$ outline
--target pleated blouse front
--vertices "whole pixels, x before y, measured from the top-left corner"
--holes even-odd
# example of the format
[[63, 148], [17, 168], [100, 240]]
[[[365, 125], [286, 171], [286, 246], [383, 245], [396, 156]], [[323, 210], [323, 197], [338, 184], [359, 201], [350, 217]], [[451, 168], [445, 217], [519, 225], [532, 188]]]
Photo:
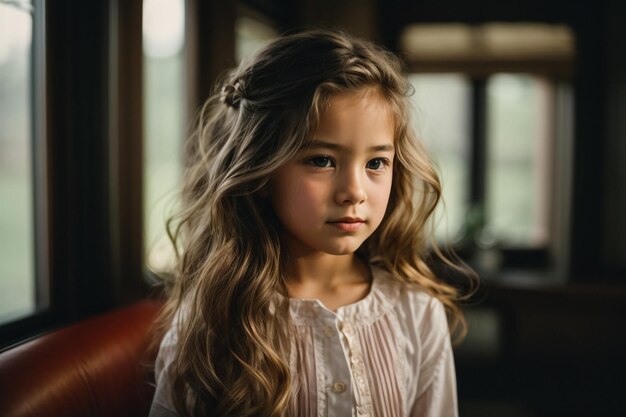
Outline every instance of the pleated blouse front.
[[338, 308], [334, 313], [317, 300], [290, 299], [290, 313], [297, 330], [290, 360], [290, 365], [297, 392], [292, 407], [292, 416], [351, 416], [355, 417], [378, 416], [457, 416], [456, 383], [453, 358], [445, 311], [439, 301], [418, 288], [412, 288], [392, 278], [390, 274], [372, 266], [372, 288], [365, 298], [353, 304]]
[[[439, 301], [417, 287], [412, 287], [393, 279], [388, 272], [372, 266], [372, 286], [367, 296], [358, 302], [330, 311], [318, 300], [289, 299], [290, 313], [295, 329], [290, 358], [294, 395], [289, 415], [300, 417], [374, 417], [430, 417], [457, 416], [456, 383], [452, 350], [444, 307]], [[171, 334], [163, 339], [155, 370], [157, 387], [150, 416], [175, 416], [163, 373], [173, 354], [175, 341]]]

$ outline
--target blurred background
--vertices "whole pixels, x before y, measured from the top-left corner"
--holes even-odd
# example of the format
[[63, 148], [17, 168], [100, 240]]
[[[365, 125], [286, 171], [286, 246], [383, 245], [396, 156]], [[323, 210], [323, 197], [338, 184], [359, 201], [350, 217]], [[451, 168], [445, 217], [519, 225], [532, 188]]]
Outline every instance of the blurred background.
[[172, 260], [164, 224], [178, 203], [176, 194], [184, 162], [182, 146], [198, 107], [210, 95], [216, 77], [282, 33], [315, 27], [341, 30], [376, 41], [402, 56], [416, 93], [411, 97], [413, 126], [432, 155], [443, 183], [445, 205], [438, 211], [434, 225], [438, 241], [451, 246], [478, 272], [482, 285], [465, 307], [470, 334], [456, 350], [460, 416], [619, 416], [626, 407], [625, 323], [626, 315], [626, 5], [625, 1], [459, 0], [246, 0], [98, 0], [93, 2], [0, 0], [0, 346], [6, 347], [39, 332], [145, 297], [156, 273], [166, 271]]

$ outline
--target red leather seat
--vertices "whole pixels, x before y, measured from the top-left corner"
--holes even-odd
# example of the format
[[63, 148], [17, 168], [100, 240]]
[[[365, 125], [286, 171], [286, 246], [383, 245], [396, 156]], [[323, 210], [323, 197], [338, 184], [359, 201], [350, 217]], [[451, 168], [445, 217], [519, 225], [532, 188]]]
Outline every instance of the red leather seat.
[[151, 382], [150, 367], [156, 352], [147, 352], [150, 339], [149, 331], [161, 304], [156, 302], [142, 301], [127, 307], [94, 317], [43, 336], [0, 354], [0, 417], [71, 417], [100, 416], [104, 417], [127, 416], [147, 416], [153, 392]]

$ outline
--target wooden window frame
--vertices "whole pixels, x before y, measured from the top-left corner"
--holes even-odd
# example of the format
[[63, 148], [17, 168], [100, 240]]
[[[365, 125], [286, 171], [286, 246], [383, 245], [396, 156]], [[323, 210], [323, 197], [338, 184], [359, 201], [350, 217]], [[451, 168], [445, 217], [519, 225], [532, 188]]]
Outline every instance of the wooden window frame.
[[34, 108], [33, 141], [35, 221], [35, 266], [37, 285], [37, 303], [43, 307], [33, 315], [0, 325], [0, 350], [22, 342], [43, 332], [128, 303], [145, 295], [148, 290], [142, 275], [141, 173], [142, 169], [142, 97], [141, 38], [142, 0], [105, 0], [97, 2], [76, 2], [60, 0], [51, 5], [42, 0], [34, 0], [33, 64]]

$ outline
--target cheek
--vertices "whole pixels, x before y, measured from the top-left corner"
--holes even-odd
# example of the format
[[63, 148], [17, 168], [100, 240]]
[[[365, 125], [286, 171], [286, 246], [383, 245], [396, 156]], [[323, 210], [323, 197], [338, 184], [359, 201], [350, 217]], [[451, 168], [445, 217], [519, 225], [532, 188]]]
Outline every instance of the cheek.
[[391, 193], [392, 183], [392, 179], [390, 178], [378, 184], [371, 194], [370, 197], [370, 202], [374, 212], [382, 219], [388, 205], [389, 199]]
[[377, 203], [377, 204], [381, 204], [385, 205], [388, 200], [391, 193], [392, 185], [392, 177], [390, 176], [383, 179], [375, 185], [376, 189], [373, 193], [373, 197]]
[[301, 217], [307, 214], [312, 214], [319, 211], [325, 198], [325, 194], [323, 188], [313, 181], [298, 180], [292, 186], [290, 194], [290, 205], [292, 209], [296, 210], [296, 214]]
[[313, 215], [319, 212], [325, 197], [325, 193], [322, 186], [313, 181], [308, 181], [298, 178], [298, 174], [283, 177], [283, 181], [277, 182], [273, 188], [272, 195], [272, 200], [275, 210], [283, 222], [304, 221], [311, 220]]

